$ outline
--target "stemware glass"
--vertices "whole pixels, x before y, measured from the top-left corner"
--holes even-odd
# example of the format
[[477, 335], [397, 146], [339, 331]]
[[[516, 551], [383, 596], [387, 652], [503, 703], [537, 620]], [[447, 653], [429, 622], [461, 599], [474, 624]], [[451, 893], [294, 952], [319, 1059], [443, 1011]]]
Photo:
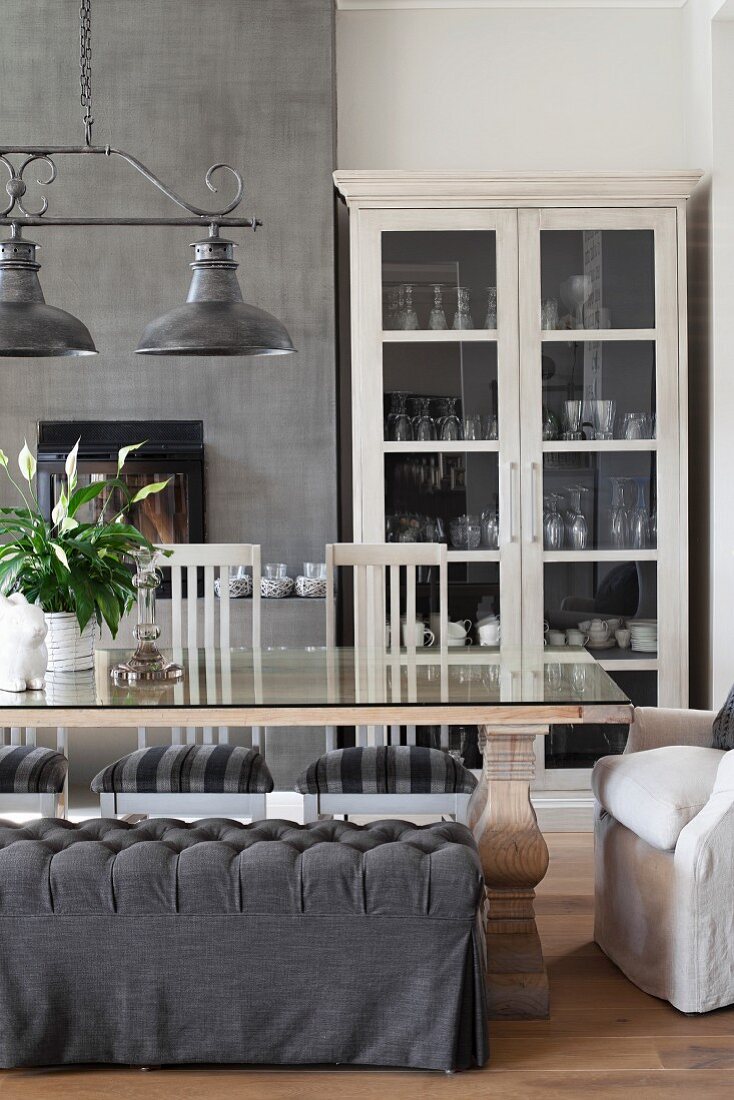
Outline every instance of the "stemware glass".
[[544, 405], [542, 411], [542, 439], [545, 441], [557, 440], [560, 435], [560, 425], [558, 419], [548, 406]]
[[561, 550], [564, 544], [565, 528], [564, 520], [558, 510], [558, 497], [552, 493], [548, 498], [548, 510], [544, 519], [544, 547], [548, 550]]
[[572, 441], [578, 441], [583, 440], [583, 434], [581, 431], [581, 419], [583, 404], [580, 400], [566, 400], [564, 403], [564, 429], [562, 439]]
[[632, 440], [649, 439], [652, 435], [652, 425], [651, 418], [646, 414], [642, 412], [630, 412], [625, 414], [623, 419], [622, 434], [623, 438], [627, 440]]
[[429, 315], [428, 328], [432, 330], [446, 330], [448, 326], [447, 320], [443, 304], [442, 293], [444, 284], [440, 283], [432, 284], [433, 290], [433, 305]]
[[541, 329], [545, 331], [558, 329], [559, 320], [559, 312], [557, 299], [551, 298], [544, 298], [541, 303]]
[[616, 549], [626, 549], [629, 544], [629, 514], [625, 504], [623, 479], [619, 477], [612, 477], [612, 502], [610, 510], [610, 542], [612, 547]]
[[584, 329], [584, 306], [591, 294], [593, 288], [591, 276], [586, 275], [572, 275], [561, 284], [560, 291], [563, 302], [569, 309], [574, 329]]
[[436, 439], [436, 428], [434, 420], [430, 413], [430, 398], [420, 398], [418, 401], [418, 412], [413, 422], [414, 439], [420, 441], [431, 441]]
[[485, 329], [497, 329], [497, 290], [496, 286], [491, 286], [486, 288], [488, 297], [487, 308], [484, 324]]
[[456, 410], [457, 398], [446, 398], [446, 415], [441, 419], [440, 434], [441, 441], [454, 441], [462, 439], [462, 432], [461, 421]]
[[644, 481], [640, 478], [637, 482], [637, 498], [636, 503], [630, 515], [630, 544], [633, 549], [646, 549], [650, 543], [650, 517], [646, 502]]
[[614, 438], [614, 426], [616, 414], [616, 401], [598, 399], [592, 401], [593, 438], [597, 440], [610, 440]]
[[568, 493], [571, 500], [570, 521], [567, 531], [570, 548], [577, 551], [586, 550], [588, 542], [588, 525], [581, 507], [581, 495], [586, 490], [581, 486], [576, 486], [569, 489]]
[[419, 328], [418, 317], [413, 304], [413, 288], [412, 284], [403, 284], [404, 298], [404, 309], [401, 311], [399, 328], [403, 330], [416, 330]]
[[482, 438], [486, 440], [498, 440], [498, 419], [496, 414], [491, 414], [482, 417]]
[[391, 439], [396, 442], [405, 441], [411, 441], [413, 437], [412, 423], [407, 411], [407, 394], [403, 393], [399, 393], [392, 395], [396, 398], [397, 404], [396, 413], [390, 425]]
[[470, 290], [466, 287], [457, 287], [457, 308], [454, 315], [452, 328], [455, 330], [465, 330], [474, 328], [474, 324], [470, 309]]

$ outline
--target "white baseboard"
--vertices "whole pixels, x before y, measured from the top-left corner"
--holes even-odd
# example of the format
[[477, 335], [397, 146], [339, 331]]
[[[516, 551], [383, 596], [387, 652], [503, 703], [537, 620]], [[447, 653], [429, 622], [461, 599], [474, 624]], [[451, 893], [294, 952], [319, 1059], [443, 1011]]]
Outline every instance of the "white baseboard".
[[593, 831], [594, 797], [590, 792], [584, 791], [534, 791], [531, 795], [541, 832], [589, 832]]

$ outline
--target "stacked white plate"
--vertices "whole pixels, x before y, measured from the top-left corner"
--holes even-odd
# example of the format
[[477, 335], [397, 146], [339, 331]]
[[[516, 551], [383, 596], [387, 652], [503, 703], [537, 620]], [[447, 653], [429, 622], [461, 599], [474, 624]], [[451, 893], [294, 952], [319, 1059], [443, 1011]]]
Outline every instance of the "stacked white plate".
[[649, 653], [657, 652], [658, 644], [658, 627], [657, 620], [645, 619], [629, 620], [628, 627], [631, 633], [631, 647], [633, 651]]

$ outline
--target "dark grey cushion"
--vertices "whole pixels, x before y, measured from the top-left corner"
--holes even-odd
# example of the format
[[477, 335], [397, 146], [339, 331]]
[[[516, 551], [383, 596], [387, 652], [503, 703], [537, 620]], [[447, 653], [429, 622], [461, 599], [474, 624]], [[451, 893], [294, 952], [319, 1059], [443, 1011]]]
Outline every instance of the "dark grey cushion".
[[27, 745], [22, 746], [0, 747], [0, 793], [59, 793], [63, 788], [68, 768], [67, 760], [63, 755], [53, 750]]
[[176, 745], [147, 748], [131, 753], [110, 764], [94, 777], [90, 788], [96, 793], [266, 793], [273, 790], [273, 779], [264, 759], [256, 750], [230, 745]]
[[95, 913], [139, 914], [166, 913], [209, 914], [217, 913], [404, 914], [466, 918], [474, 913], [482, 891], [483, 878], [475, 843], [468, 828], [450, 821], [421, 827], [398, 821], [379, 821], [363, 827], [336, 820], [301, 826], [280, 819], [243, 825], [226, 819], [205, 819], [189, 824], [170, 819], [151, 819], [135, 824], [109, 819], [94, 819], [77, 824], [45, 818], [17, 826], [0, 820], [0, 915]]
[[306, 794], [368, 793], [373, 794], [396, 793], [401, 794], [434, 793], [471, 793], [476, 785], [476, 778], [451, 755], [436, 749], [418, 746], [384, 746], [386, 747], [348, 748], [328, 752], [311, 764], [299, 777], [295, 789]]
[[712, 747], [726, 751], [734, 749], [734, 685], [725, 702], [716, 716], [713, 723], [713, 736]]

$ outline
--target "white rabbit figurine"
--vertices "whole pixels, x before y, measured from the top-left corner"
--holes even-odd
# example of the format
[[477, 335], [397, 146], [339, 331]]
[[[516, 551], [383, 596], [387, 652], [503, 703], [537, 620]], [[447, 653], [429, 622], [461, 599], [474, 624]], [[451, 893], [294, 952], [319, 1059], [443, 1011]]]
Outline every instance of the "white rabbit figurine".
[[44, 688], [48, 657], [45, 641], [48, 627], [41, 607], [29, 604], [23, 593], [15, 593], [7, 597], [0, 595], [0, 691], [19, 692]]

